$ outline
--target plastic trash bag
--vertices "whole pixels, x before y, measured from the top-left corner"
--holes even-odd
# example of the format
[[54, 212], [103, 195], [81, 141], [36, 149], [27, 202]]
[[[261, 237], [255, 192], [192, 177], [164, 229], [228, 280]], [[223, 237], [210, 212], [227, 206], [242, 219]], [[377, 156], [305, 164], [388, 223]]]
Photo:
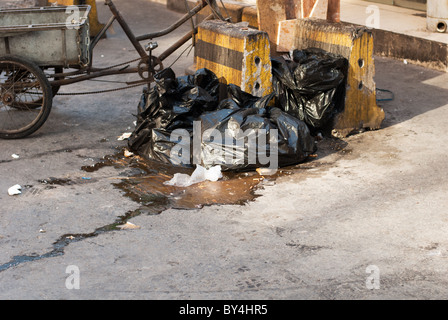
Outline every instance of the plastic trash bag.
[[167, 185], [182, 187], [185, 187], [208, 180], [209, 181], [217, 181], [222, 178], [221, 167], [218, 165], [212, 167], [208, 169], [205, 168], [198, 164], [196, 168], [191, 175], [179, 173], [174, 174], [173, 178], [170, 180], [163, 183]]
[[[207, 168], [220, 164], [223, 171], [230, 170], [240, 171], [275, 165], [277, 167], [299, 163], [316, 150], [314, 140], [306, 124], [300, 120], [275, 107], [270, 107], [269, 102], [274, 98], [273, 94], [260, 98], [245, 92], [235, 85], [226, 85], [227, 92], [224, 99], [219, 99], [221, 85], [215, 75], [207, 69], [198, 70], [194, 75], [175, 78], [174, 72], [169, 68], [155, 76], [155, 86], [150, 90], [144, 92], [138, 107], [137, 126], [128, 141], [129, 150], [143, 157], [169, 164], [190, 167], [197, 164]], [[213, 132], [213, 140], [208, 134]]]
[[[223, 109], [213, 112], [207, 112], [200, 117], [202, 133], [201, 158], [202, 164], [206, 167], [213, 165], [221, 165], [224, 171], [230, 170], [234, 171], [251, 170], [261, 167], [267, 167], [274, 169], [301, 162], [315, 151], [315, 141], [305, 123], [275, 107], [269, 107], [268, 103], [272, 98], [272, 94], [258, 100], [247, 108], [235, 109]], [[213, 138], [204, 133], [211, 130]]]
[[313, 132], [317, 129], [323, 129], [329, 126], [334, 115], [343, 110], [344, 104], [346, 76], [347, 70], [347, 61], [344, 57], [333, 54], [317, 48], [302, 50], [294, 50], [292, 54], [292, 59], [288, 60], [281, 57], [272, 59], [273, 81], [273, 85], [277, 100], [277, 106], [286, 112], [303, 121], [308, 124]]
[[163, 70], [155, 76], [155, 87], [146, 94], [143, 94], [139, 106], [139, 113], [137, 119], [137, 126], [146, 121], [145, 127], [162, 128], [168, 130], [187, 127], [191, 124], [192, 120], [207, 110], [215, 110], [218, 103], [219, 93], [219, 82], [216, 76], [210, 71], [206, 69], [199, 70], [193, 75], [180, 77], [176, 78], [172, 69], [168, 68]]
[[150, 90], [143, 93], [138, 107], [137, 126], [129, 139], [129, 149], [152, 160], [170, 163], [170, 149], [179, 142], [170, 140], [171, 133], [177, 129], [183, 129], [192, 132], [194, 120], [206, 110], [215, 110], [219, 100], [219, 82], [215, 74], [206, 69], [199, 70], [193, 75], [188, 76], [176, 77], [172, 69], [168, 68], [163, 70], [155, 76], [155, 86]]

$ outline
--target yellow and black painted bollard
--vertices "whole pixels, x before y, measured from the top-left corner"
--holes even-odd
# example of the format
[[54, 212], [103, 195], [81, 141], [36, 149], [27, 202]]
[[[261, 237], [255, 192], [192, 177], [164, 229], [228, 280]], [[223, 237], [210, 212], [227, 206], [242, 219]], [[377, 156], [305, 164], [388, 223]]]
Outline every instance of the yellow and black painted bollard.
[[269, 38], [266, 32], [261, 31], [217, 20], [203, 21], [199, 26], [198, 31], [195, 51], [196, 69], [206, 68], [212, 71], [220, 78], [226, 82], [238, 85], [244, 91], [260, 97], [268, 94], [272, 92], [272, 81]]

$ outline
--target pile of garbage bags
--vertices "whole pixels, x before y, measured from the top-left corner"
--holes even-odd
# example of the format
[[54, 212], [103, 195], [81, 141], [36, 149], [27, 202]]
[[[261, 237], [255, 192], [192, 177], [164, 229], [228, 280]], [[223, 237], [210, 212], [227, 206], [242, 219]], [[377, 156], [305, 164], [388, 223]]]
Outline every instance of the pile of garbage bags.
[[292, 60], [286, 60], [280, 57], [272, 60], [273, 80], [274, 90], [278, 99], [278, 105], [286, 112], [305, 122], [313, 132], [320, 130], [328, 129], [334, 116], [344, 108], [346, 77], [348, 65], [348, 61], [344, 57], [333, 54], [320, 49], [313, 48], [305, 50], [294, 50], [292, 54]]
[[342, 110], [345, 90], [346, 68], [346, 59], [318, 49], [310, 49], [293, 52], [291, 59], [279, 58], [272, 59], [273, 79], [274, 92], [263, 97], [255, 97], [233, 84], [222, 84], [214, 73], [207, 69], [200, 69], [193, 75], [177, 77], [170, 68], [163, 70], [154, 76], [155, 84], [153, 88], [145, 90], [138, 106], [137, 125], [128, 142], [131, 151], [146, 158], [170, 164], [191, 167], [200, 165], [206, 168], [220, 165], [223, 171], [230, 170], [234, 171], [253, 170], [260, 167], [276, 168], [303, 162], [308, 156], [316, 151], [315, 134], [330, 124], [335, 114]]

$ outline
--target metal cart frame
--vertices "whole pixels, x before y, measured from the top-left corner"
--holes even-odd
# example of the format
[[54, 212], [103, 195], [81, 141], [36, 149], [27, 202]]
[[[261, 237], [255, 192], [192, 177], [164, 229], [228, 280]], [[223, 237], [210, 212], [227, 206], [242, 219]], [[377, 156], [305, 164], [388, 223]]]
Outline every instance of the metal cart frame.
[[[96, 78], [113, 75], [136, 73], [140, 76], [140, 80], [125, 83], [129, 86], [148, 85], [154, 80], [153, 76], [163, 68], [163, 61], [193, 37], [198, 28], [193, 22], [191, 30], [158, 56], [153, 55], [153, 50], [159, 45], [152, 41], [143, 46], [140, 42], [161, 37], [170, 33], [192, 18], [209, 4], [212, 12], [206, 19], [215, 17], [227, 21], [220, 12], [215, 0], [203, 0], [173, 24], [164, 30], [138, 36], [135, 35], [112, 0], [104, 0], [113, 15], [93, 39], [89, 37], [88, 14], [91, 6], [48, 7], [25, 9], [0, 10], [0, 14], [6, 17], [21, 14], [24, 21], [33, 20], [38, 22], [25, 24], [0, 26], [0, 138], [9, 139], [26, 137], [40, 128], [47, 119], [51, 109], [53, 97], [62, 86]], [[116, 20], [139, 55], [133, 62], [138, 61], [138, 67], [131, 67], [127, 62], [103, 68], [94, 67], [92, 61], [93, 50]], [[52, 14], [52, 10], [57, 14], [64, 10], [66, 20], [72, 9], [79, 10], [78, 19], [52, 22], [40, 21], [41, 13]], [[74, 69], [74, 71], [64, 72], [64, 68]], [[31, 43], [28, 51], [26, 43]], [[45, 50], [37, 50], [43, 46]], [[51, 73], [45, 71], [52, 69]], [[32, 45], [38, 41], [38, 45]]]

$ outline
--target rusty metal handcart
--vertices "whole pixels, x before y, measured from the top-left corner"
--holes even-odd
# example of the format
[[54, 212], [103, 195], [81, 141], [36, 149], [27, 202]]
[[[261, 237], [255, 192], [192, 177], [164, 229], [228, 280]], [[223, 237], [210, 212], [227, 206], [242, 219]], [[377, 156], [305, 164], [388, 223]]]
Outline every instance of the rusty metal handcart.
[[[193, 37], [197, 30], [192, 18], [208, 5], [213, 13], [205, 19], [214, 17], [229, 21], [220, 12], [215, 0], [203, 0], [167, 29], [139, 36], [135, 36], [119, 11], [111, 0], [104, 0], [113, 14], [101, 31], [92, 39], [90, 39], [88, 17], [90, 9], [89, 5], [0, 10], [0, 138], [7, 139], [23, 138], [33, 133], [42, 126], [50, 114], [53, 98], [61, 86], [100, 77], [122, 74], [137, 73], [140, 77], [139, 81], [127, 82], [127, 86], [149, 85], [153, 80], [153, 76], [162, 69], [164, 60]], [[103, 68], [95, 68], [92, 64], [92, 52], [96, 45], [115, 20], [118, 22], [139, 55], [138, 59]], [[192, 20], [192, 30], [158, 56], [153, 55], [152, 51], [157, 47], [157, 43], [152, 41], [171, 32], [189, 20]], [[139, 63], [136, 67], [129, 67], [131, 62]], [[152, 40], [145, 45], [139, 43], [144, 40]]]

